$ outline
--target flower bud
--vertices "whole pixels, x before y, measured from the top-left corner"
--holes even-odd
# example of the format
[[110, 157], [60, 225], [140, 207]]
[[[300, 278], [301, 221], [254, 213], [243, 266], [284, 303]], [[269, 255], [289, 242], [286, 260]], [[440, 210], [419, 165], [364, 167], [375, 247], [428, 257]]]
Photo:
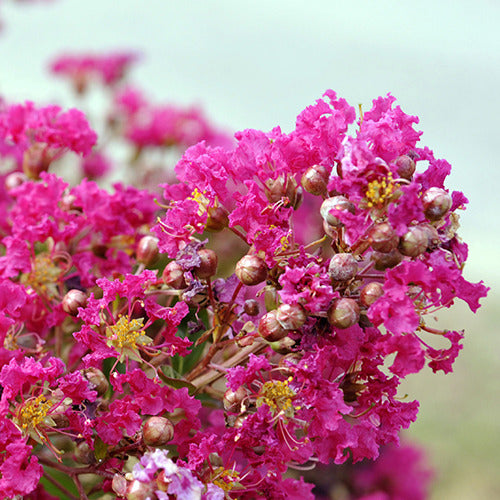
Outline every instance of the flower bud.
[[376, 251], [383, 253], [388, 253], [397, 248], [399, 241], [397, 234], [389, 223], [385, 222], [384, 223], [376, 224], [370, 231], [368, 236], [370, 243], [371, 247]]
[[91, 367], [82, 371], [83, 375], [89, 382], [91, 389], [95, 390], [98, 394], [100, 396], [104, 395], [107, 391], [109, 386], [108, 380], [102, 371], [95, 367]]
[[74, 458], [76, 462], [83, 464], [91, 464], [95, 463], [96, 459], [94, 451], [90, 447], [89, 445], [85, 440], [77, 445], [74, 451]]
[[250, 316], [256, 316], [258, 315], [260, 310], [259, 303], [254, 299], [249, 299], [245, 301], [244, 306], [244, 312]]
[[236, 275], [241, 282], [246, 285], [257, 285], [266, 279], [267, 275], [267, 267], [264, 260], [260, 257], [256, 255], [246, 255], [241, 259], [240, 259], [236, 265], [235, 272]]
[[283, 328], [287, 330], [298, 330], [303, 326], [307, 319], [306, 314], [304, 309], [301, 305], [297, 304], [281, 304], [276, 311], [276, 318]]
[[315, 165], [308, 168], [301, 178], [301, 184], [304, 189], [309, 193], [313, 195], [320, 196], [326, 194], [327, 190], [327, 186], [329, 178], [329, 170], [325, 166], [321, 165]]
[[187, 286], [184, 276], [184, 271], [182, 267], [175, 261], [170, 261], [166, 266], [162, 274], [162, 278], [165, 284], [177, 290], [186, 288]]
[[296, 342], [291, 338], [289, 337], [285, 337], [277, 341], [273, 342], [270, 343], [270, 347], [276, 352], [281, 355], [285, 355], [291, 352]]
[[146, 420], [142, 430], [142, 434], [144, 443], [149, 446], [154, 446], [156, 447], [164, 445], [173, 439], [174, 435], [174, 428], [172, 423], [166, 418], [158, 416], [152, 416]]
[[230, 411], [235, 413], [239, 413], [241, 411], [241, 407], [243, 400], [247, 397], [247, 393], [246, 389], [241, 385], [235, 392], [231, 389], [226, 390], [223, 397], [223, 403], [225, 410]]
[[410, 156], [406, 155], [400, 155], [395, 161], [397, 168], [397, 172], [400, 177], [409, 180], [411, 180], [416, 168], [415, 162]]
[[330, 214], [330, 210], [334, 209], [338, 210], [347, 211], [354, 214], [354, 206], [346, 197], [342, 196], [334, 196], [323, 201], [320, 210], [321, 217], [331, 226], [338, 227], [342, 225], [342, 223], [334, 214]]
[[379, 271], [383, 271], [389, 268], [392, 268], [398, 265], [403, 260], [403, 256], [399, 251], [395, 249], [388, 253], [384, 253], [374, 252], [372, 256], [374, 261], [374, 265], [375, 269]]
[[132, 480], [128, 485], [126, 493], [126, 500], [153, 500], [157, 498], [156, 494], [154, 493], [155, 489], [152, 483], [144, 483], [138, 480]]
[[296, 210], [300, 205], [303, 198], [302, 188], [298, 186], [296, 180], [291, 176], [279, 176], [276, 180], [268, 179], [265, 184], [267, 188], [266, 193], [268, 200], [272, 203], [276, 203], [283, 200], [285, 207], [292, 207]]
[[147, 266], [152, 264], [155, 260], [159, 254], [158, 243], [158, 238], [148, 235], [141, 238], [137, 245], [136, 254], [137, 260], [141, 263]]
[[111, 486], [114, 493], [119, 497], [125, 497], [127, 489], [128, 483], [124, 476], [120, 475], [122, 474], [115, 473], [113, 477]]
[[420, 225], [420, 227], [422, 227], [426, 233], [428, 238], [428, 245], [427, 245], [429, 249], [434, 249], [438, 247], [440, 245], [441, 241], [438, 231], [435, 227], [430, 224], [425, 223]]
[[28, 180], [27, 176], [24, 173], [20, 172], [13, 172], [9, 174], [8, 174], [5, 179], [5, 186], [8, 191], [12, 190], [12, 189], [16, 188]]
[[426, 251], [428, 244], [429, 239], [426, 230], [419, 226], [413, 226], [400, 238], [399, 250], [402, 254], [411, 257], [416, 257], [420, 255]]
[[360, 303], [366, 307], [370, 306], [378, 300], [384, 293], [382, 284], [378, 282], [370, 282], [361, 290], [360, 295]]
[[347, 281], [355, 277], [358, 271], [358, 265], [355, 259], [352, 254], [348, 253], [340, 253], [334, 255], [331, 259], [329, 265], [329, 274], [332, 279], [336, 281]]
[[62, 307], [64, 311], [72, 316], [77, 316], [79, 308], [85, 307], [87, 300], [87, 295], [83, 291], [76, 289], [70, 289], [65, 295], [62, 301]]
[[424, 213], [427, 219], [431, 221], [436, 221], [444, 217], [450, 209], [452, 205], [452, 198], [445, 190], [437, 187], [431, 187], [425, 191], [422, 198]]
[[342, 329], [348, 328], [358, 323], [360, 316], [360, 310], [358, 304], [354, 299], [346, 298], [342, 298], [334, 301], [328, 310], [327, 317], [330, 324], [337, 328]]
[[220, 206], [213, 207], [207, 207], [207, 219], [205, 229], [212, 232], [218, 232], [222, 230], [227, 227], [229, 223], [228, 212], [224, 207]]
[[277, 310], [272, 310], [266, 314], [260, 319], [258, 327], [258, 331], [261, 336], [266, 340], [270, 342], [278, 341], [286, 336], [288, 332], [281, 324], [277, 319]]
[[201, 260], [200, 264], [194, 271], [197, 277], [201, 279], [205, 279], [215, 275], [217, 268], [218, 263], [218, 259], [217, 255], [213, 250], [207, 249], [202, 249], [197, 252]]

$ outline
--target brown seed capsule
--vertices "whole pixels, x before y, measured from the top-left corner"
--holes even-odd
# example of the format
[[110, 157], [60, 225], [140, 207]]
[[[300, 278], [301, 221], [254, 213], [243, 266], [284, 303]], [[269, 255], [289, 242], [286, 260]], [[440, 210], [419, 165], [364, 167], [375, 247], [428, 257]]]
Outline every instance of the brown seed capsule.
[[403, 256], [398, 250], [394, 250], [388, 253], [382, 253], [374, 252], [372, 256], [374, 262], [374, 266], [376, 270], [381, 271], [397, 266], [403, 260]]
[[351, 253], [340, 253], [334, 255], [331, 259], [329, 265], [329, 274], [332, 279], [336, 281], [348, 281], [356, 276], [358, 269], [358, 265], [356, 260]]
[[381, 284], [377, 282], [370, 282], [361, 290], [360, 295], [360, 301], [363, 306], [368, 307], [378, 300], [384, 293], [383, 288]]
[[231, 389], [226, 390], [223, 397], [223, 403], [225, 410], [237, 413], [241, 411], [241, 405], [243, 401], [247, 396], [247, 390], [241, 385], [235, 392]]
[[152, 416], [146, 420], [142, 430], [143, 440], [146, 445], [151, 446], [163, 446], [174, 438], [174, 428], [172, 423], [166, 418], [158, 416]]
[[348, 328], [358, 323], [360, 315], [360, 310], [358, 304], [354, 299], [346, 298], [342, 298], [334, 301], [328, 310], [327, 317], [330, 324], [337, 328], [342, 329]]
[[302, 188], [298, 186], [296, 180], [290, 176], [280, 176], [276, 179], [268, 179], [265, 184], [267, 188], [266, 195], [269, 201], [274, 204], [280, 201], [284, 201], [284, 206], [296, 209], [300, 206], [303, 198]]
[[327, 186], [329, 178], [329, 170], [325, 166], [321, 165], [315, 165], [308, 168], [301, 178], [301, 184], [304, 190], [314, 195], [319, 196], [326, 194], [327, 190]]
[[107, 391], [109, 387], [109, 384], [107, 379], [103, 372], [97, 368], [93, 367], [87, 368], [89, 369], [84, 369], [82, 373], [85, 378], [89, 381], [91, 388], [97, 392], [99, 396], [104, 395]]
[[83, 291], [76, 289], [70, 289], [65, 295], [62, 301], [62, 307], [64, 311], [72, 316], [77, 316], [79, 308], [85, 307], [87, 302], [88, 297]]
[[183, 289], [187, 287], [186, 280], [185, 282], [183, 268], [175, 261], [170, 261], [166, 266], [162, 274], [162, 278], [165, 284], [177, 290]]
[[259, 304], [256, 300], [252, 299], [249, 299], [245, 301], [244, 306], [244, 312], [250, 316], [255, 316], [259, 314], [260, 309]]
[[436, 221], [444, 217], [450, 209], [452, 205], [452, 197], [443, 189], [435, 187], [431, 187], [425, 191], [422, 198], [424, 213], [427, 219], [431, 221]]
[[389, 223], [385, 222], [384, 223], [376, 224], [370, 231], [368, 236], [370, 243], [371, 247], [376, 251], [383, 253], [388, 253], [397, 248], [399, 241], [397, 234]]
[[426, 251], [428, 244], [429, 239], [427, 233], [425, 229], [419, 226], [413, 226], [401, 237], [399, 245], [399, 251], [404, 255], [411, 257], [416, 257], [420, 255]]
[[276, 318], [277, 312], [278, 311], [274, 310], [269, 312], [262, 317], [259, 322], [258, 329], [258, 333], [266, 340], [270, 342], [278, 341], [286, 336], [288, 332], [281, 324]]
[[342, 222], [334, 215], [329, 212], [333, 209], [341, 211], [349, 211], [350, 213], [354, 213], [355, 209], [354, 205], [344, 196], [334, 196], [323, 201], [320, 210], [321, 217], [331, 226], [338, 227], [342, 225]]
[[241, 282], [246, 285], [256, 285], [264, 281], [267, 277], [268, 270], [264, 260], [260, 257], [256, 255], [246, 255], [240, 259], [236, 265], [235, 272], [236, 275]]
[[428, 248], [432, 250], [436, 248], [441, 244], [441, 240], [438, 231], [435, 227], [430, 224], [425, 223], [420, 225], [420, 227], [422, 227], [426, 233], [428, 238]]
[[281, 304], [276, 311], [276, 318], [283, 328], [287, 330], [298, 330], [303, 326], [307, 319], [306, 314], [304, 309], [301, 305], [297, 304]]
[[206, 231], [217, 232], [221, 231], [228, 226], [229, 223], [228, 212], [224, 207], [220, 206], [207, 208], [207, 221], [205, 227]]
[[141, 238], [137, 245], [136, 256], [138, 261], [143, 264], [147, 266], [152, 264], [157, 258], [159, 253], [158, 244], [158, 238], [148, 235]]
[[154, 500], [158, 498], [154, 492], [154, 487], [153, 483], [144, 483], [138, 480], [134, 479], [128, 485], [126, 493], [126, 500], [145, 500], [147, 499]]
[[197, 252], [201, 260], [200, 264], [194, 271], [198, 278], [205, 279], [211, 277], [215, 275], [217, 269], [218, 261], [217, 254], [213, 250], [207, 249], [202, 249]]
[[401, 155], [396, 159], [395, 163], [397, 166], [397, 172], [400, 177], [409, 180], [411, 180], [416, 168], [415, 162], [410, 156], [406, 155]]

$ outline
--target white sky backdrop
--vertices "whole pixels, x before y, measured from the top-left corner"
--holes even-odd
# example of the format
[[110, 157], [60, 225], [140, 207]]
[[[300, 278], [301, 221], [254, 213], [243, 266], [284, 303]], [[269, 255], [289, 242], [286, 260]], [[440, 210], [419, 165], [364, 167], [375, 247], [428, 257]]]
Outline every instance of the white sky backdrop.
[[391, 91], [405, 112], [420, 116], [419, 128], [424, 131], [422, 142], [453, 164], [453, 172], [447, 187], [463, 190], [470, 200], [469, 210], [463, 214], [461, 234], [471, 247], [471, 258], [467, 274], [470, 279], [500, 280], [500, 269], [492, 261], [500, 246], [498, 153], [500, 145], [497, 123], [500, 112], [500, 3], [496, 0], [422, 0], [418, 2], [403, 0], [296, 1], [162, 0], [56, 0], [47, 4], [24, 5], [2, 1], [1, 12], [5, 26], [0, 36], [0, 93], [12, 100], [54, 101], [72, 105], [64, 84], [47, 74], [47, 62], [63, 51], [107, 51], [113, 49], [138, 49], [145, 57], [135, 69], [133, 79], [160, 101], [183, 103], [201, 103], [213, 121], [230, 129], [257, 128], [267, 130], [278, 124], [290, 131], [297, 113], [322, 95], [324, 89], [331, 88], [355, 106], [360, 102], [367, 111], [373, 98]]

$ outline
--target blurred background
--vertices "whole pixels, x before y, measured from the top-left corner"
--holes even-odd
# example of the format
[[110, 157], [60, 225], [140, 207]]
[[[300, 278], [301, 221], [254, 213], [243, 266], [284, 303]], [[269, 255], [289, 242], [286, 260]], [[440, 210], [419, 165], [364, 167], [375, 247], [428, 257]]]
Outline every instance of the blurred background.
[[500, 318], [500, 268], [496, 260], [500, 243], [500, 175], [497, 164], [500, 73], [500, 3], [496, 0], [422, 0], [418, 3], [401, 0], [300, 1], [288, 0], [233, 2], [226, 0], [176, 2], [165, 0], [134, 1], [64, 0], [29, 2], [0, 0], [0, 95], [11, 101], [29, 100], [73, 106], [78, 105], [67, 84], [48, 75], [48, 63], [63, 52], [108, 52], [114, 50], [134, 50], [143, 54], [131, 77], [154, 101], [202, 105], [211, 120], [229, 131], [250, 128], [268, 130], [279, 124], [285, 132], [292, 129], [296, 115], [330, 87], [354, 106], [369, 110], [372, 99], [390, 92], [406, 113], [420, 116], [419, 129], [424, 131], [421, 141], [454, 166], [446, 187], [464, 191], [471, 203], [463, 214], [460, 234], [471, 247], [465, 277], [471, 281], [483, 280], [493, 289], [476, 316], [460, 303], [441, 317], [443, 327], [466, 330], [465, 347], [450, 376], [422, 373], [410, 379], [402, 392], [422, 403], [419, 418], [408, 433], [408, 437], [424, 445], [438, 473], [431, 498], [460, 500], [500, 498], [500, 418], [499, 383], [500, 361], [497, 325]]

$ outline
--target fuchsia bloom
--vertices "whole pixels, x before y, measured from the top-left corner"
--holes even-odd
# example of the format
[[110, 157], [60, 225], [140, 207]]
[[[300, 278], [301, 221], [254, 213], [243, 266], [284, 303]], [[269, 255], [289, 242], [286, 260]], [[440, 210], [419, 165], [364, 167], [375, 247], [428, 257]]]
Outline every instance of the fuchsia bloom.
[[[122, 498], [181, 499], [321, 499], [321, 480], [315, 492], [306, 475], [291, 477], [290, 472], [334, 463], [354, 479], [344, 487], [352, 499], [423, 499], [429, 478], [416, 451], [388, 447], [417, 417], [419, 402], [401, 398], [397, 391], [404, 377], [426, 368], [451, 372], [465, 334], [430, 326], [437, 311], [461, 299], [475, 312], [489, 289], [462, 277], [468, 247], [458, 238], [458, 213], [468, 202], [461, 192], [450, 193], [444, 184], [451, 166], [419, 143], [418, 118], [404, 114], [392, 96], [379, 97], [355, 125], [355, 109], [331, 91], [300, 113], [292, 132], [247, 130], [235, 134], [235, 144], [209, 125], [199, 110], [152, 105], [140, 92], [127, 88], [116, 91], [114, 109], [108, 118], [110, 130], [136, 147], [133, 164], [146, 148], [188, 148], [175, 168], [176, 182], [163, 184], [165, 203], [158, 202], [148, 191], [116, 183], [110, 193], [87, 179], [73, 187], [43, 169], [64, 151], [88, 154], [96, 138], [80, 112], [33, 106], [3, 106], [0, 115], [0, 151], [7, 156], [11, 146], [23, 154], [24, 169], [33, 181], [18, 173], [6, 176], [2, 199], [0, 277], [0, 435], [0, 496], [26, 495], [36, 489], [43, 471], [40, 463], [67, 472], [69, 467], [93, 477], [93, 491], [111, 491]], [[97, 75], [109, 86], [120, 82], [132, 56], [61, 59], [53, 70], [68, 75], [81, 90]], [[83, 160], [88, 177], [100, 178], [109, 166], [104, 149]], [[60, 433], [73, 444], [72, 452], [61, 452], [51, 440]], [[81, 495], [89, 493], [76, 474], [75, 483]], [[53, 452], [56, 462], [40, 451], [46, 446]], [[140, 462], [126, 473], [131, 458]]]

